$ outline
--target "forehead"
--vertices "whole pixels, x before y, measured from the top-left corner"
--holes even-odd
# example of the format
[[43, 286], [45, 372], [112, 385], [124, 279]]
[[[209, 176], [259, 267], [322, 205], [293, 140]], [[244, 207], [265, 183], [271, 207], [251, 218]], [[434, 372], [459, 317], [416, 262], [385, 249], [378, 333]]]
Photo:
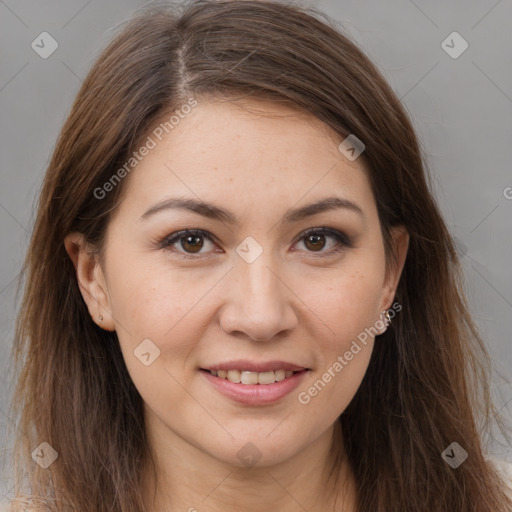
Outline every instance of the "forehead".
[[[151, 139], [152, 148], [139, 162], [123, 183], [124, 195], [123, 208], [141, 208], [168, 195], [180, 195], [230, 205], [230, 210], [236, 210], [238, 203], [255, 208], [291, 206], [302, 200], [308, 203], [317, 198], [338, 193], [350, 200], [371, 204], [373, 198], [363, 160], [350, 161], [337, 149], [342, 137], [313, 115], [261, 100], [238, 102], [197, 100], [199, 104], [169, 128], [169, 115], [154, 126], [142, 143]], [[167, 126], [168, 134], [163, 129], [159, 127]]]

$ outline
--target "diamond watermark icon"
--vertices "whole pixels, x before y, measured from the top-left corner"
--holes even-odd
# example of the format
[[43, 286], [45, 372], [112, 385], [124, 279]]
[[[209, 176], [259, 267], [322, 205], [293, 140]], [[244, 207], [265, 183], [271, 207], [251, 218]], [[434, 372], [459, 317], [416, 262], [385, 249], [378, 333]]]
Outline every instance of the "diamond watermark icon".
[[251, 263], [255, 261], [263, 251], [263, 249], [261, 246], [252, 236], [247, 237], [237, 246], [236, 251], [239, 255], [247, 263]]
[[458, 254], [461, 258], [465, 256], [468, 252], [468, 248], [458, 237], [454, 236], [453, 239], [453, 243], [454, 241], [455, 248]]
[[46, 442], [42, 442], [32, 453], [31, 455], [34, 461], [38, 464], [44, 469], [46, 469], [58, 458], [58, 454], [56, 450], [50, 445]]
[[134, 355], [146, 366], [150, 366], [160, 355], [160, 349], [149, 339], [145, 339], [134, 349]]
[[47, 32], [42, 32], [32, 41], [31, 46], [32, 48], [41, 58], [46, 59], [52, 55], [57, 49], [59, 45], [55, 39]]
[[468, 457], [468, 453], [456, 442], [453, 442], [443, 451], [441, 455], [444, 460], [454, 469], [458, 468]]
[[455, 59], [459, 58], [468, 48], [468, 43], [458, 32], [454, 31], [445, 38], [441, 44], [441, 46], [446, 53], [452, 58]]
[[338, 147], [339, 150], [348, 160], [353, 161], [357, 159], [365, 149], [365, 145], [355, 134], [351, 134], [341, 142]]
[[244, 465], [248, 467], [252, 467], [262, 458], [262, 454], [258, 448], [257, 448], [253, 443], [249, 442], [236, 453], [239, 459]]

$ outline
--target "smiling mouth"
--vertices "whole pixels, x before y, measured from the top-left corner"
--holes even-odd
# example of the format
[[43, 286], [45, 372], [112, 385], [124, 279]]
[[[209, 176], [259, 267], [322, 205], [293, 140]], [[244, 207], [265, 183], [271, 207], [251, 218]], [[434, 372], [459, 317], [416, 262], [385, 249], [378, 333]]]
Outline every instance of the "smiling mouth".
[[308, 371], [308, 369], [303, 369], [299, 371], [286, 370], [282, 369], [274, 371], [258, 372], [240, 370], [236, 369], [232, 370], [214, 370], [200, 369], [218, 378], [227, 380], [233, 383], [238, 384], [253, 385], [257, 384], [266, 385], [273, 384], [287, 379], [298, 373], [302, 373]]

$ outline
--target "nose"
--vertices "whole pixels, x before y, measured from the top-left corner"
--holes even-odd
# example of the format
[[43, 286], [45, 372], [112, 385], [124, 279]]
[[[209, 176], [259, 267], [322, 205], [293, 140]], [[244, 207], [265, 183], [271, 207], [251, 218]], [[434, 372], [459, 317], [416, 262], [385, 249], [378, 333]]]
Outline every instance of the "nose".
[[270, 251], [265, 251], [254, 261], [249, 263], [240, 258], [235, 259], [235, 268], [230, 272], [225, 284], [226, 292], [222, 295], [227, 298], [220, 312], [220, 324], [223, 331], [232, 336], [246, 336], [255, 341], [266, 341], [274, 339], [277, 335], [289, 332], [298, 324], [297, 316], [293, 306], [296, 296], [285, 278], [282, 267], [272, 262]]

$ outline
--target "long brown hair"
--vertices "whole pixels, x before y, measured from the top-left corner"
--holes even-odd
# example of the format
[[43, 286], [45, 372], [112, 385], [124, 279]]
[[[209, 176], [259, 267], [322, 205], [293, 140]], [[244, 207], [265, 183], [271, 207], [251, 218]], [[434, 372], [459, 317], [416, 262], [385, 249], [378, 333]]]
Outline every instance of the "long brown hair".
[[[354, 133], [366, 146], [362, 157], [367, 165], [390, 263], [390, 227], [404, 224], [410, 235], [408, 255], [395, 298], [403, 307], [374, 348], [368, 370], [355, 396], [336, 424], [357, 481], [359, 512], [507, 512], [512, 505], [503, 492], [504, 481], [484, 456], [482, 434], [493, 419], [504, 425], [490, 397], [490, 358], [467, 309], [459, 260], [452, 239], [432, 195], [427, 168], [410, 120], [392, 89], [369, 59], [322, 12], [271, 1], [197, 1], [178, 8], [151, 6], [131, 20], [100, 55], [82, 85], [58, 139], [42, 186], [34, 228], [21, 278], [27, 279], [17, 322], [13, 352], [18, 378], [11, 412], [18, 420], [15, 467], [19, 479], [26, 474], [29, 494], [37, 510], [137, 512], [146, 510], [140, 486], [150, 458], [144, 427], [142, 400], [126, 370], [116, 333], [101, 330], [91, 318], [77, 284], [74, 268], [62, 242], [69, 232], [80, 231], [100, 255], [110, 215], [120, 199], [122, 181], [100, 200], [93, 192], [110, 180], [156, 123], [192, 98], [261, 98], [314, 114], [343, 138]], [[33, 462], [31, 452], [45, 441], [59, 454], [57, 460], [45, 470]], [[468, 459], [454, 470], [440, 454], [454, 441], [467, 451]], [[22, 503], [22, 482], [15, 492]]]

